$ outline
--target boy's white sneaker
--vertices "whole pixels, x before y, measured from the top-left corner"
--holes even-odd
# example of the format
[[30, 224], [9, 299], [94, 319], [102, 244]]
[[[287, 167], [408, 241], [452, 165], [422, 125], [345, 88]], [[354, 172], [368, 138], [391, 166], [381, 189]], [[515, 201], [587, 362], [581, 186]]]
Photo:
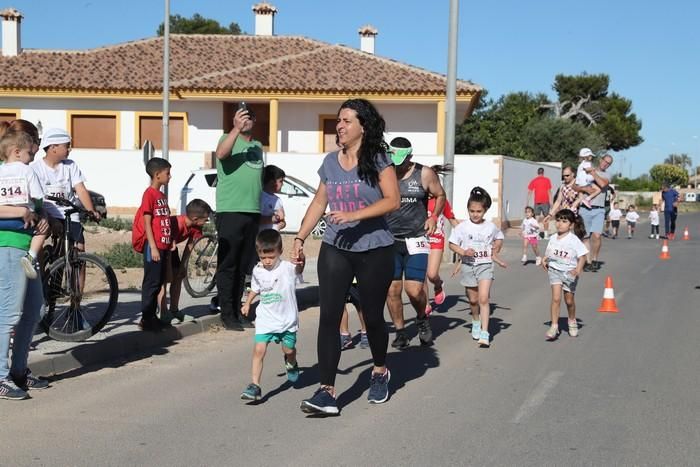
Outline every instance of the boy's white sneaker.
[[38, 275], [35, 261], [33, 257], [28, 253], [20, 259], [20, 263], [23, 270], [25, 274], [28, 279], [36, 279]]

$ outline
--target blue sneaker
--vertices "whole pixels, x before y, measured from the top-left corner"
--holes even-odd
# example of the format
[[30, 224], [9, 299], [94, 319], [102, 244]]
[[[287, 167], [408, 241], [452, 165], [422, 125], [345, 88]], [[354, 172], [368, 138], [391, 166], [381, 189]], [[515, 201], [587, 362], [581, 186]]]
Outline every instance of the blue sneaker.
[[480, 322], [481, 321], [477, 320], [476, 321], [472, 320], [472, 326], [471, 333], [473, 340], [477, 340], [480, 338], [481, 330]]
[[482, 347], [486, 348], [490, 346], [490, 336], [488, 332], [486, 331], [481, 331], [480, 336], [478, 342], [479, 346]]
[[302, 412], [310, 414], [331, 414], [338, 415], [339, 411], [336, 399], [330, 393], [326, 387], [320, 387], [311, 398], [302, 401], [300, 407]]
[[366, 332], [361, 332], [360, 343], [360, 348], [364, 349], [369, 348], [369, 343], [368, 339], [367, 334]]
[[251, 382], [245, 389], [241, 394], [240, 398], [243, 400], [257, 401], [261, 399], [261, 387]]
[[379, 404], [385, 402], [389, 396], [389, 390], [388, 385], [390, 378], [390, 372], [387, 368], [384, 374], [380, 374], [372, 373], [370, 382], [370, 386], [368, 396], [368, 402], [374, 404]]
[[0, 381], [0, 399], [16, 400], [20, 400], [28, 398], [28, 395], [26, 391], [20, 388], [12, 381], [12, 380], [9, 379]]
[[299, 370], [298, 363], [295, 361], [293, 364], [288, 362], [286, 356], [284, 356], [284, 363], [287, 375], [287, 380], [293, 383], [297, 381], [299, 377]]
[[354, 347], [354, 345], [352, 337], [350, 334], [340, 334], [340, 341], [341, 351], [344, 350], [350, 349]]

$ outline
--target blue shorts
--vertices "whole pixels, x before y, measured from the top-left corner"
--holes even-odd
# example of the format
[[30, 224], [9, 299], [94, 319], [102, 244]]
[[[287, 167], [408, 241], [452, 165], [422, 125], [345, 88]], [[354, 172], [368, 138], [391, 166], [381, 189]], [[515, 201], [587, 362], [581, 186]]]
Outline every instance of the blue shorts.
[[601, 234], [603, 230], [605, 215], [605, 211], [603, 207], [594, 207], [589, 209], [584, 206], [579, 206], [578, 212], [582, 219], [586, 230], [586, 238], [590, 236], [593, 233]]
[[9, 218], [7, 219], [0, 219], [0, 230], [11, 231], [15, 231], [24, 233], [32, 235], [34, 234], [34, 229], [24, 229], [24, 221], [20, 218]]
[[281, 333], [269, 333], [255, 334], [255, 343], [263, 343], [267, 344], [273, 342], [277, 344], [280, 343], [285, 347], [289, 349], [295, 349], [296, 342], [297, 338], [296, 335], [296, 331], [285, 331]]
[[428, 253], [410, 255], [407, 249], [406, 242], [401, 240], [394, 241], [394, 281], [402, 280], [424, 282], [426, 277], [428, 258]]

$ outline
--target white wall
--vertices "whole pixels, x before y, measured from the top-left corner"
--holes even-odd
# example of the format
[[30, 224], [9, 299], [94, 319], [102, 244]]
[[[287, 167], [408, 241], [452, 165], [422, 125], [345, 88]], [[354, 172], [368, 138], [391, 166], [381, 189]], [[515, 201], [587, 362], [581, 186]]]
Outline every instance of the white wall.
[[[543, 163], [503, 157], [502, 159], [503, 167], [503, 221], [514, 222], [518, 225], [524, 216], [524, 209], [527, 205], [528, 190], [527, 187], [532, 179], [536, 177], [538, 168], [542, 167], [545, 171], [544, 175], [550, 179], [553, 187], [551, 192], [552, 198], [558, 188], [561, 184], [561, 163]], [[531, 205], [534, 201], [530, 200]]]

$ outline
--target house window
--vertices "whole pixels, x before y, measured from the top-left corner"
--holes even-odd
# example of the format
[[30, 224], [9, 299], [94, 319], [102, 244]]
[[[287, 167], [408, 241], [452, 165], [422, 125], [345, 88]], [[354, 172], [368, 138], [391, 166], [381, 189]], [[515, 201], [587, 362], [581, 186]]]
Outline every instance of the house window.
[[[263, 146], [265, 151], [269, 150], [269, 116], [270, 112], [268, 103], [252, 103], [246, 102], [246, 106], [255, 114], [256, 121], [252, 133], [253, 139], [259, 141]], [[224, 120], [222, 127], [225, 133], [229, 133], [233, 127], [233, 118], [238, 108], [238, 103], [233, 103], [225, 102], [223, 114]]]
[[336, 131], [337, 117], [335, 116], [330, 117], [326, 116], [321, 116], [322, 138], [322, 152], [329, 152], [334, 151], [338, 149], [338, 145], [336, 143]]
[[17, 119], [17, 113], [13, 112], [6, 112], [0, 111], [0, 122], [7, 121], [9, 122]]
[[72, 146], [75, 148], [85, 148], [116, 149], [118, 145], [117, 142], [117, 115], [111, 115], [74, 114], [70, 116], [70, 131], [72, 139]]
[[[140, 116], [138, 121], [139, 127], [139, 148], [143, 147], [145, 140], [150, 140], [156, 149], [162, 149], [162, 142], [163, 120], [161, 116]], [[185, 121], [184, 116], [170, 116], [169, 123], [169, 137], [168, 141], [169, 149], [174, 150], [185, 150]]]

